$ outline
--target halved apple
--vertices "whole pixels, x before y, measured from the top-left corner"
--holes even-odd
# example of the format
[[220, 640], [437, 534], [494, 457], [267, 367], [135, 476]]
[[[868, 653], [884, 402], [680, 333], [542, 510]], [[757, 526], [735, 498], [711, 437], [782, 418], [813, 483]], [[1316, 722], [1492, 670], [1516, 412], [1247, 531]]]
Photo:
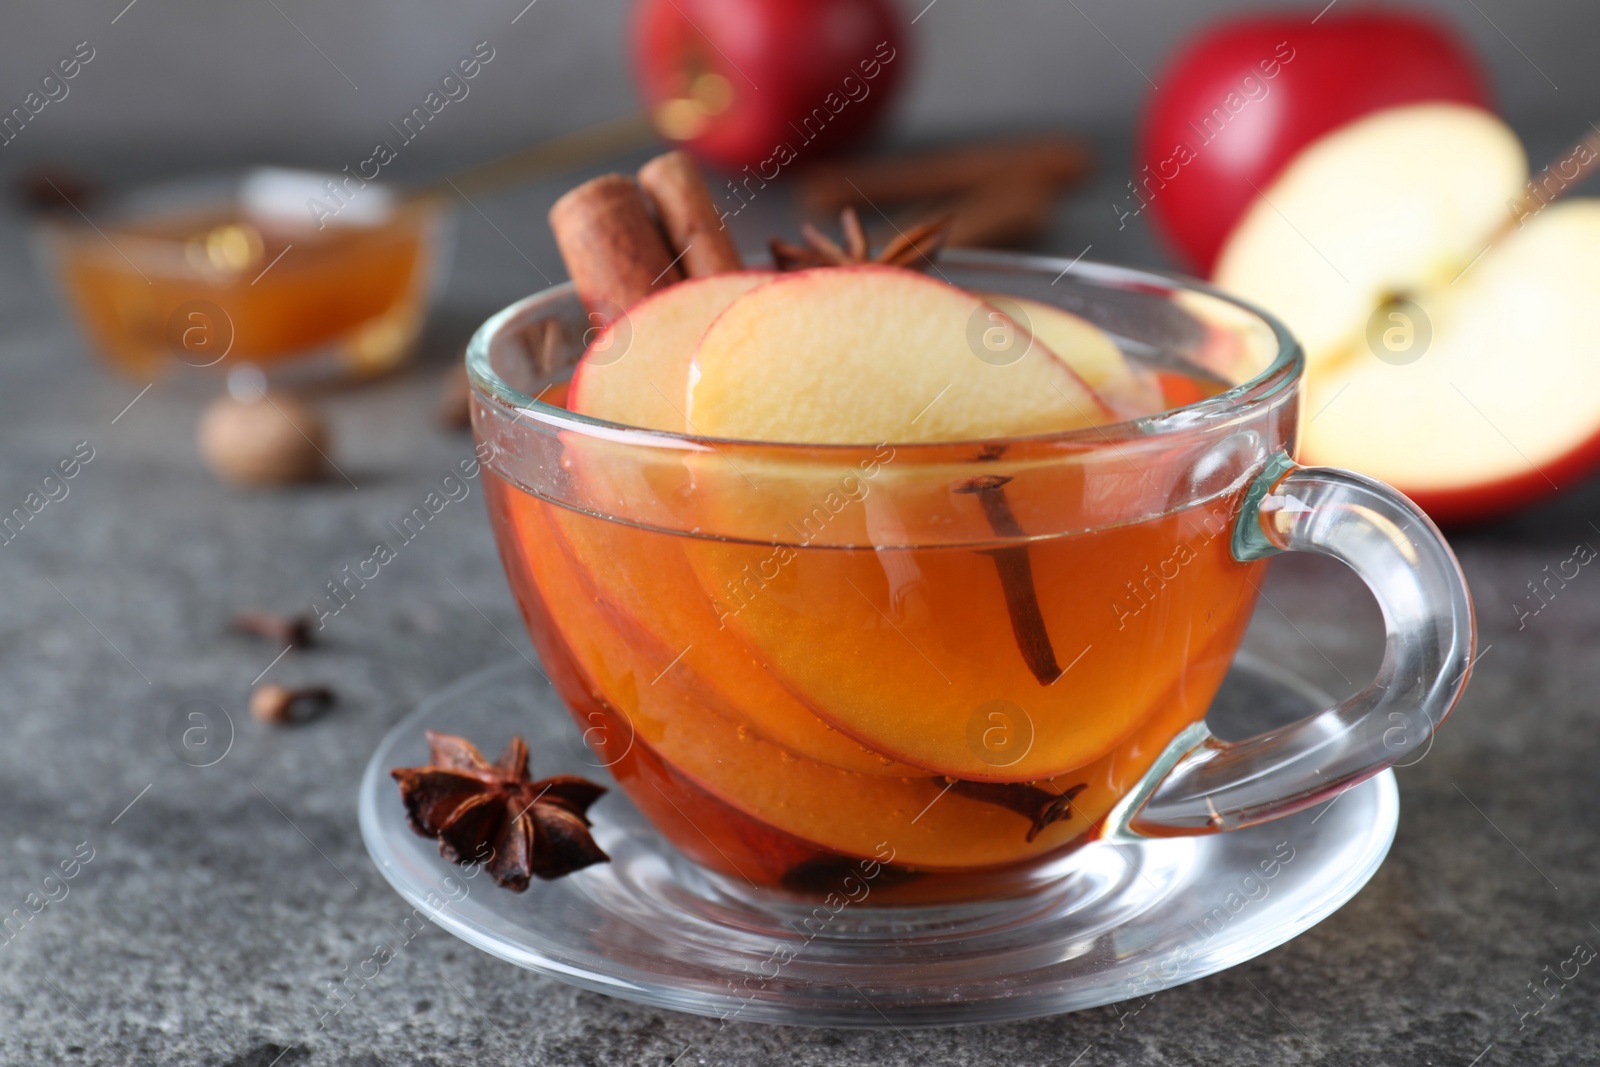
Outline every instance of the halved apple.
[[869, 266], [807, 270], [785, 275], [735, 301], [707, 330], [694, 357], [688, 388], [688, 425], [700, 435], [798, 443], [862, 443], [970, 440], [1070, 430], [1110, 420], [1115, 415], [1071, 369], [1040, 346], [1032, 346], [1004, 313], [979, 297], [942, 282], [903, 269]]
[[1593, 308], [1600, 303], [1600, 201], [1570, 200], [1519, 219], [1515, 210], [1528, 178], [1524, 154], [1514, 134], [1490, 113], [1463, 106], [1431, 104], [1382, 111], [1328, 135], [1301, 154], [1250, 210], [1223, 250], [1216, 281], [1280, 316], [1306, 347], [1308, 366], [1300, 458], [1310, 462], [1352, 467], [1396, 485], [1442, 522], [1484, 518], [1549, 494], [1600, 460], [1600, 348], [1593, 340]]
[[1300, 154], [1247, 212], [1223, 248], [1214, 278], [1218, 285], [1265, 307], [1283, 320], [1304, 347], [1313, 374], [1360, 342], [1370, 315], [1388, 298], [1448, 285], [1486, 246], [1491, 235], [1508, 220], [1507, 204], [1521, 194], [1527, 175], [1526, 156], [1514, 133], [1490, 112], [1460, 104], [1422, 104], [1380, 111], [1323, 137]]
[[678, 432], [684, 431], [683, 405], [691, 359], [707, 327], [732, 301], [768, 281], [775, 275], [761, 271], [744, 271], [697, 277], [662, 289], [633, 306], [596, 336], [576, 366], [568, 395], [568, 408], [583, 414], [642, 428]]
[[[1483, 508], [1513, 505], [1542, 496], [1579, 476], [1596, 458], [1600, 429], [1600, 345], [1595, 338], [1595, 309], [1600, 306], [1600, 201], [1590, 199], [1556, 204], [1498, 243], [1455, 284], [1414, 299], [1431, 324], [1432, 342], [1414, 361], [1397, 363], [1382, 360], [1360, 344], [1308, 382], [1302, 450], [1307, 461], [1344, 464], [1399, 486], [1438, 518], [1468, 518]], [[1416, 317], [1414, 309], [1400, 309], [1396, 315]]]

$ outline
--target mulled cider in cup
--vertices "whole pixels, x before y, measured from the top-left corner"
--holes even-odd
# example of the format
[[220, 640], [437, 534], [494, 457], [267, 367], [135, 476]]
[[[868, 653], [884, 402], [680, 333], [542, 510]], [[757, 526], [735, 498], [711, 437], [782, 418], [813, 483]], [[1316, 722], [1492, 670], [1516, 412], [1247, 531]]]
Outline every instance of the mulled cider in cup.
[[[572, 411], [570, 370], [596, 338], [590, 311], [566, 285], [526, 299], [490, 319], [468, 348], [476, 437], [489, 447], [485, 486], [501, 558], [543, 664], [589, 746], [646, 817], [685, 855], [734, 882], [816, 896], [865, 883], [870, 904], [993, 898], [1018, 893], [1071, 869], [1075, 850], [1103, 837], [1205, 833], [1263, 821], [1327, 799], [1424, 745], [1465, 684], [1472, 643], [1471, 612], [1457, 566], [1429, 521], [1391, 490], [1354, 475], [1291, 464], [1302, 366], [1298, 346], [1269, 318], [1211, 291], [1142, 272], [1039, 258], [963, 252], [941, 258], [936, 283], [988, 296], [964, 335], [974, 365], [1005, 366], [1017, 346], [1061, 338], [1058, 311], [1115, 345], [1076, 371], [1115, 407], [1075, 429], [944, 440], [789, 441], [644, 428]], [[1374, 685], [1322, 714], [1273, 734], [1225, 745], [1202, 722], [1244, 635], [1267, 556], [1288, 548], [1343, 558], [1375, 589], [1389, 625], [1390, 650]], [[613, 323], [606, 375], [652, 360], [643, 304]], [[711, 418], [738, 420], [737, 396], [691, 405]], [[803, 419], [815, 399], [798, 378], [792, 407], [771, 420]]]

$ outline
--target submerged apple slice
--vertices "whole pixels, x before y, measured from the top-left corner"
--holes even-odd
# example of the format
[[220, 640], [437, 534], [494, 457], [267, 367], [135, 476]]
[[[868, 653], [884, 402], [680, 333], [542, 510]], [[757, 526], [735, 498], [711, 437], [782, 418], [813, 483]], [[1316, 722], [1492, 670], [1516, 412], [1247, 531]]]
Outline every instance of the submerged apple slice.
[[[724, 618], [726, 626], [761, 656], [765, 667], [821, 716], [874, 751], [954, 779], [1023, 782], [1065, 775], [1112, 752], [1163, 706], [1175, 685], [1202, 704], [1212, 696], [1193, 669], [1194, 650], [1215, 642], [1222, 656], [1230, 655], [1250, 616], [1252, 571], [1234, 562], [1226, 532], [1233, 499], [1222, 498], [1205, 508], [1187, 507], [1161, 519], [1030, 543], [1027, 553], [1043, 631], [1053, 649], [1056, 677], [1042, 679], [1022, 651], [992, 550], [964, 547], [795, 548], [788, 562]], [[706, 590], [719, 590], [727, 577], [751, 572], [763, 546], [705, 541], [690, 556]], [[875, 489], [853, 507], [898, 506]], [[1038, 495], [1027, 478], [1010, 483], [1019, 502]], [[1147, 608], [1141, 598], [1160, 582]]]
[[1281, 318], [1305, 347], [1310, 375], [1350, 346], [1365, 331], [1370, 315], [1389, 297], [1447, 285], [1486, 247], [1491, 234], [1510, 219], [1507, 205], [1521, 195], [1527, 175], [1526, 155], [1513, 132], [1490, 112], [1462, 105], [1433, 103], [1388, 109], [1342, 127], [1302, 152], [1246, 213], [1223, 249], [1214, 278], [1218, 285], [1260, 305]]
[[586, 597], [611, 612], [617, 630], [629, 634], [628, 647], [653, 649], [658, 663], [675, 663], [675, 669], [695, 678], [701, 705], [738, 710], [751, 727], [787, 750], [827, 765], [871, 775], [912, 776], [927, 772], [873, 752], [828, 725], [810, 709], [803, 705], [736, 635], [725, 631], [710, 600], [699, 594], [700, 582], [679, 544], [661, 544], [661, 535], [645, 535], [625, 524], [608, 522], [564, 509], [543, 505], [547, 514], [549, 550], [564, 553], [562, 563], [587, 584]]
[[1090, 321], [1060, 308], [1035, 300], [998, 294], [984, 294], [987, 300], [1032, 334], [1034, 340], [1063, 361], [1120, 416], [1129, 417], [1152, 414], [1166, 407], [1159, 384], [1153, 379], [1137, 372], [1108, 333]]
[[996, 306], [955, 287], [897, 267], [864, 266], [808, 270], [786, 275], [737, 299], [707, 330], [694, 357], [687, 393], [689, 426], [695, 434], [800, 443], [857, 443], [965, 440], [1065, 431], [1107, 421], [1116, 417], [1076, 373], [1029, 338]]
[[736, 299], [773, 278], [770, 272], [750, 271], [719, 274], [691, 279], [665, 288], [636, 304], [595, 338], [576, 367], [568, 396], [571, 411], [642, 428], [679, 432], [684, 430], [683, 404], [691, 359], [706, 329], [720, 313]]
[[[785, 834], [850, 855], [871, 856], [885, 839], [892, 842], [898, 862], [941, 868], [981, 867], [1033, 858], [1065, 844], [1104, 814], [1155, 754], [1156, 748], [1109, 755], [1102, 763], [1064, 781], [1039, 783], [1057, 796], [1081, 785], [1063, 818], [1033, 837], [1026, 818], [1001, 804], [973, 799], [925, 771], [904, 777], [860, 773], [800, 755], [751, 728], [736, 711], [726, 715], [709, 697], [703, 679], [687, 662], [667, 662], [668, 650], [650, 645], [583, 570], [560, 558], [560, 538], [547, 521], [555, 509], [526, 497], [501, 497], [516, 536], [501, 542], [509, 568], [532, 575], [536, 592], [522, 604], [542, 653], [574, 669], [562, 682], [575, 688], [563, 693], [575, 707], [600, 705], [614, 714], [620, 729], [599, 731], [600, 755], [609, 762], [622, 759], [637, 742], [718, 800]], [[683, 811], [691, 839], [705, 832]], [[653, 807], [654, 798], [643, 794], [640, 806]], [[613, 752], [611, 737], [627, 738]]]

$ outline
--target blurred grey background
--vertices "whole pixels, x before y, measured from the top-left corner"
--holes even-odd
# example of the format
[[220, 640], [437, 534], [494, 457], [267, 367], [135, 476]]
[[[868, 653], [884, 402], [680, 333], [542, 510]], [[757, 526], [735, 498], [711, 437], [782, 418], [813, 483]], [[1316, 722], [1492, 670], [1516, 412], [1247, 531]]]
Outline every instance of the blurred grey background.
[[[497, 55], [464, 100], [406, 150], [398, 176], [428, 176], [630, 111], [636, 104], [624, 36], [626, 0], [336, 0], [11, 0], [5, 0], [0, 33], [0, 112], [8, 112], [80, 41], [89, 41], [97, 54], [61, 102], [51, 104], [15, 141], [0, 148], [0, 171], [45, 161], [144, 174], [241, 159], [336, 167], [360, 158], [476, 42], [489, 41]], [[889, 128], [897, 139], [922, 139], [992, 128], [1055, 124], [1110, 138], [1124, 137], [1164, 60], [1192, 29], [1228, 10], [1270, 7], [1320, 9], [1324, 3], [1268, 5], [1241, 0], [937, 0], [903, 0], [915, 23], [915, 68]], [[1579, 131], [1600, 114], [1600, 65], [1594, 61], [1600, 18], [1593, 0], [1434, 0], [1423, 5], [1437, 9], [1488, 59], [1504, 111], [1518, 127]]]
[[[222, 490], [204, 472], [193, 445], [195, 420], [221, 381], [181, 369], [156, 384], [103, 372], [28, 246], [29, 221], [0, 196], [0, 500], [14, 506], [75, 440], [92, 440], [104, 457], [13, 546], [0, 613], [0, 722], [0, 901], [19, 906], [44, 871], [85, 837], [103, 851], [89, 875], [0, 954], [0, 1061], [304, 1067], [457, 1063], [726, 1064], [1078, 1063], [1562, 1064], [1594, 1061], [1600, 1001], [1583, 985], [1532, 1026], [1517, 1025], [1528, 988], [1584, 938], [1600, 873], [1594, 745], [1600, 618], [1592, 585], [1565, 593], [1523, 634], [1510, 611], [1530, 577], [1569, 555], [1600, 507], [1600, 482], [1455, 543], [1481, 606], [1482, 662], [1463, 706], [1427, 761], [1404, 772], [1405, 812], [1393, 856], [1363, 894], [1320, 927], [1247, 967], [1167, 994], [1129, 1029], [1115, 1009], [979, 1030], [881, 1034], [738, 1029], [625, 1004], [521, 972], [436, 931], [417, 941], [327, 1030], [311, 1012], [404, 907], [366, 858], [354, 812], [359, 769], [399, 715], [453, 678], [526, 647], [480, 503], [451, 509], [310, 655], [284, 658], [271, 681], [338, 685], [338, 711], [296, 733], [261, 726], [242, 712], [273, 651], [222, 630], [241, 608], [298, 609], [469, 452], [466, 436], [433, 429], [438, 370], [426, 366], [326, 399], [339, 465], [362, 489], [334, 480], [279, 495]], [[49, 163], [114, 183], [248, 161], [334, 168], [359, 160], [479, 40], [497, 57], [394, 163], [396, 176], [422, 180], [636, 109], [619, 0], [0, 0], [0, 116], [85, 40], [96, 57], [0, 154], [0, 174]], [[1111, 205], [1125, 194], [1131, 126], [1174, 46], [1205, 21], [1261, 3], [1195, 0], [906, 0], [916, 57], [889, 134], [902, 143], [1047, 126], [1093, 137], [1104, 160], [1097, 182], [1064, 200], [1045, 246], [1064, 255], [1145, 263], [1162, 259], [1143, 215], [1119, 231]], [[1600, 12], [1594, 0], [1432, 0], [1490, 64], [1500, 102], [1540, 163], [1600, 119]], [[543, 214], [581, 174], [566, 172], [456, 209], [458, 243], [425, 356], [443, 364], [488, 313], [564, 274]], [[1360, 581], [1330, 561], [1302, 555], [1276, 564], [1252, 648], [1342, 697], [1372, 675], [1383, 623]], [[211, 774], [174, 761], [161, 728], [194, 698], [234, 708], [240, 744]], [[784, 196], [759, 197], [733, 227], [749, 248], [796, 224]]]

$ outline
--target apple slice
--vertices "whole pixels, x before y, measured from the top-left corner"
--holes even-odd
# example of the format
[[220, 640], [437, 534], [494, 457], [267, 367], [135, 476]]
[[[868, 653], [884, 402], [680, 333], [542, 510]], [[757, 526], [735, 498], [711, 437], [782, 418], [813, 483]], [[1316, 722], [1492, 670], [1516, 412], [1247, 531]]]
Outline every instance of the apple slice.
[[1600, 200], [1584, 199], [1554, 204], [1494, 245], [1455, 284], [1415, 297], [1433, 337], [1414, 359], [1386, 362], [1360, 341], [1308, 383], [1306, 411], [1315, 414], [1301, 431], [1306, 461], [1347, 465], [1397, 485], [1438, 516], [1465, 517], [1484, 501], [1497, 496], [1512, 504], [1573, 476], [1593, 458], [1600, 425], [1600, 366], [1594, 339], [1594, 309], [1600, 305]]
[[627, 634], [630, 647], [652, 651], [655, 661], [696, 679], [702, 703], [742, 715], [756, 731], [792, 752], [838, 768], [876, 776], [914, 776], [928, 772], [871, 751], [826, 723], [791, 693], [736, 634], [726, 631], [708, 596], [700, 595], [700, 581], [680, 546], [662, 543], [665, 536], [556, 507], [538, 505], [546, 509], [551, 547], [566, 554], [563, 563], [588, 584], [588, 596], [620, 618], [616, 629]]
[[1032, 334], [1034, 340], [1063, 361], [1120, 416], [1129, 418], [1156, 413], [1166, 407], [1159, 385], [1151, 378], [1138, 374], [1108, 333], [1093, 323], [1063, 309], [1035, 300], [998, 294], [983, 294], [988, 301]]
[[[1081, 783], [1088, 788], [1073, 799], [1070, 815], [1030, 839], [1027, 821], [1006, 807], [967, 797], [937, 776], [894, 777], [855, 772], [795, 754], [707, 701], [703, 680], [683, 662], [659, 669], [667, 650], [650, 647], [578, 567], [560, 557], [559, 540], [546, 520], [555, 510], [508, 487], [493, 490], [498, 505], [509, 505], [515, 537], [501, 542], [509, 571], [533, 577], [530, 586], [516, 586], [543, 659], [565, 667], [555, 675], [572, 707], [600, 707], [615, 716], [613, 728], [600, 731], [603, 758], [623, 760], [635, 746], [646, 746], [675, 770], [728, 805], [773, 828], [816, 845], [853, 855], [871, 856], [886, 838], [893, 842], [897, 861], [921, 866], [955, 868], [1002, 864], [1040, 856], [1070, 841], [1105, 813], [1161, 746], [1136, 746], [1060, 782], [1039, 784], [1059, 794]], [[651, 796], [639, 795], [641, 805], [653, 807]], [[611, 750], [610, 738], [628, 738]]]
[[[1206, 508], [1186, 508], [1157, 520], [1030, 543], [1029, 559], [1041, 617], [1062, 672], [1052, 683], [1039, 679], [1021, 653], [992, 557], [970, 548], [802, 547], [724, 620], [762, 658], [764, 665], [811, 709], [872, 750], [952, 778], [1022, 783], [1067, 774], [1113, 752], [1152, 715], [1192, 668], [1192, 651], [1216, 642], [1223, 655], [1230, 653], [1250, 616], [1253, 571], [1234, 562], [1226, 535], [1233, 501], [1221, 498]], [[764, 547], [708, 540], [697, 545], [690, 556], [706, 591], [721, 589], [726, 578], [753, 570]], [[1010, 485], [1019, 501], [1035, 499], [1035, 487], [1021, 476]], [[856, 508], [898, 507], [875, 488]], [[1202, 702], [1211, 696], [1197, 675], [1187, 691]], [[995, 709], [1005, 709], [1013, 725], [991, 731]], [[1160, 584], [1148, 611], [1140, 598]]]
[[1491, 235], [1510, 219], [1507, 205], [1521, 195], [1527, 175], [1526, 155], [1513, 132], [1488, 111], [1455, 104], [1423, 104], [1390, 109], [1346, 125], [1312, 144], [1295, 159], [1249, 209], [1221, 251], [1215, 283], [1279, 315], [1304, 346], [1310, 374], [1314, 375], [1362, 336], [1371, 315], [1389, 297], [1447, 285], [1485, 248]]
[[614, 422], [677, 433], [684, 430], [683, 400], [692, 356], [708, 326], [733, 301], [773, 278], [772, 272], [744, 271], [695, 278], [667, 287], [642, 300], [598, 334], [576, 366], [568, 396], [568, 406], [573, 411]]
[[980, 298], [955, 287], [903, 269], [870, 265], [801, 271], [781, 277], [737, 299], [707, 330], [694, 357], [687, 394], [689, 427], [700, 435], [804, 443], [858, 443], [966, 440], [1064, 431], [1108, 421], [1115, 415], [1068, 366], [1028, 340], [1005, 314]]
[[[637, 665], [637, 673], [653, 676], [668, 668], [692, 678], [699, 702], [687, 706], [680, 727], [690, 730], [703, 707], [737, 719], [792, 753], [863, 774], [897, 777], [930, 773], [870, 750], [830, 725], [783, 686], [750, 647], [724, 625], [685, 554], [690, 539], [647, 530], [541, 500], [525, 491], [495, 486], [490, 510], [501, 530], [499, 539], [513, 583], [529, 579], [551, 603], [549, 610], [558, 619], [581, 604], [593, 623], [569, 630], [575, 657], [590, 665], [602, 658]], [[584, 479], [606, 457], [579, 452], [572, 466]], [[649, 481], [640, 481], [636, 491], [652, 492]], [[586, 501], [604, 502], [586, 488]]]
[[867, 856], [885, 839], [894, 845], [897, 863], [947, 869], [989, 866], [1037, 858], [1067, 843], [1103, 817], [1159, 756], [1168, 741], [1187, 725], [1201, 719], [1230, 664], [1248, 613], [1231, 624], [1190, 648], [1188, 666], [1150, 699], [1151, 713], [1115, 747], [1086, 764], [1056, 776], [1030, 778], [1027, 784], [1057, 795], [1083, 785], [1071, 802], [1071, 816], [1029, 840], [1026, 821], [1007, 808], [976, 799], [971, 781], [953, 787], [948, 777], [892, 778], [852, 773], [785, 753], [771, 743], [709, 713], [687, 713], [696, 698], [679, 690], [682, 680], [670, 674], [649, 693], [599, 679], [598, 688], [638, 702], [639, 709], [629, 708], [642, 742], [703, 789], [771, 828], [843, 853]]
[[[1072, 841], [1100, 819], [1149, 767], [1172, 734], [1199, 718], [1230, 662], [1238, 632], [1222, 632], [1192, 648], [1188, 667], [1159, 699], [1152, 701], [1153, 714], [1115, 749], [1059, 778], [1035, 778], [1032, 787], [1059, 795], [1073, 790], [1068, 816], [1030, 837], [1027, 819], [998, 800], [985, 800], [939, 776], [894, 777], [858, 773], [797, 755], [707, 704], [700, 680], [680, 665], [651, 679], [657, 660], [639, 661], [636, 641], [616, 627], [620, 621], [584, 583], [582, 571], [563, 566], [543, 575], [538, 584], [539, 603], [529, 618], [547, 627], [541, 649], [553, 643], [575, 667], [581, 684], [566, 697], [576, 705], [598, 705], [616, 716], [612, 729], [600, 736], [631, 739], [603, 756], [618, 760], [619, 779], [629, 786], [632, 754], [656, 758], [725, 805], [778, 833], [849, 855], [873, 856], [885, 840], [893, 844], [896, 862], [925, 868], [954, 869], [992, 866], [1038, 858]], [[677, 804], [654, 786], [630, 791], [646, 810]], [[678, 827], [690, 849], [717, 827], [701, 827], [679, 807], [676, 813], [690, 825]], [[536, 550], [542, 539], [518, 544]]]
[[[693, 647], [691, 662], [707, 689], [731, 707], [746, 707], [756, 728], [796, 753], [867, 774], [903, 775], [923, 772], [870, 752], [816, 717], [766, 672], [751, 651], [722, 629], [710, 600], [698, 594], [699, 582], [680, 547], [664, 536], [643, 536], [633, 526], [551, 507], [548, 530], [538, 535], [566, 551], [566, 564], [581, 571], [595, 587], [594, 593], [614, 610], [625, 615], [635, 639], [651, 646]], [[643, 300], [628, 312], [629, 325], [613, 324], [587, 351], [576, 372], [568, 401], [573, 410], [624, 424], [676, 431], [684, 429], [681, 401], [693, 352], [708, 324], [733, 300], [774, 277], [771, 273], [750, 271], [707, 276], [678, 283]], [[569, 441], [569, 458], [590, 499], [625, 499], [633, 492], [673, 493], [682, 486], [669, 484], [672, 469], [665, 460], [636, 471], [639, 483], [622, 481], [629, 465], [607, 463], [581, 436]], [[610, 346], [614, 343], [629, 346], [620, 357]]]

